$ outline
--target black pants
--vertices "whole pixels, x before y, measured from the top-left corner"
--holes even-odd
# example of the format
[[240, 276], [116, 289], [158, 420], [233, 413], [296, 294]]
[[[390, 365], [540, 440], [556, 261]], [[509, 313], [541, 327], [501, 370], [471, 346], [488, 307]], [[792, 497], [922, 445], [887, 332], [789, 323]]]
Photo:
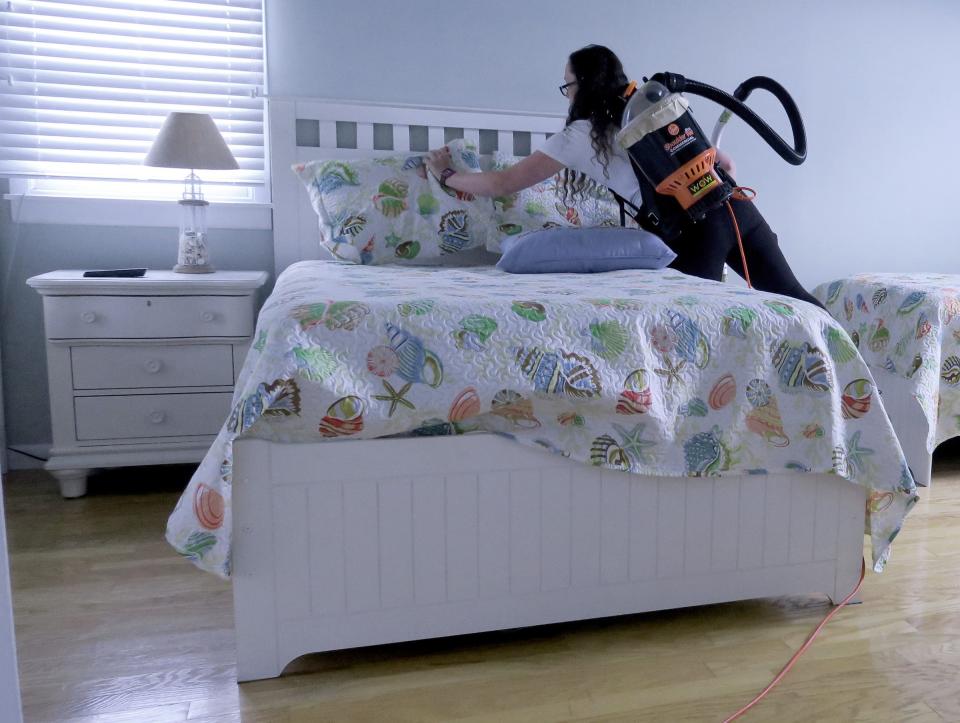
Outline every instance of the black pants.
[[[730, 203], [737, 218], [752, 284], [755, 289], [786, 295], [824, 308], [822, 304], [804, 289], [794, 275], [779, 247], [777, 237], [752, 202], [732, 199]], [[729, 212], [725, 205], [710, 213], [704, 220], [689, 227], [676, 239], [667, 243], [678, 256], [669, 267], [686, 274], [713, 280], [721, 280], [724, 262], [743, 278], [744, 272], [739, 249]]]

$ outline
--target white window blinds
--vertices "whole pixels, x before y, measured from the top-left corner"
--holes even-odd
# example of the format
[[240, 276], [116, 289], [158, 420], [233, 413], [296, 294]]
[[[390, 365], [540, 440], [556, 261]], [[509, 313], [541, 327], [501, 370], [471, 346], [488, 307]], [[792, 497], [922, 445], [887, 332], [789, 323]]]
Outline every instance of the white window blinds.
[[97, 179], [105, 186], [117, 186], [116, 181], [179, 180], [185, 172], [142, 167], [142, 161], [168, 112], [175, 110], [210, 113], [239, 163], [239, 171], [202, 171], [204, 182], [256, 186], [264, 184], [262, 0], [0, 0], [0, 175], [70, 179]]

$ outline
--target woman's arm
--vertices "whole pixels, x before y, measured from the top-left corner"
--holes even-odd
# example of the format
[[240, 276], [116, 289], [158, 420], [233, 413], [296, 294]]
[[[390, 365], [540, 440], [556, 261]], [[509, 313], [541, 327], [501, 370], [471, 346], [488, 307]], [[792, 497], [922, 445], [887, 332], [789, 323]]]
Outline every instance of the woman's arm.
[[[446, 185], [455, 190], [479, 196], [495, 197], [508, 195], [534, 185], [554, 175], [564, 167], [561, 163], [541, 152], [537, 151], [506, 170], [475, 173], [455, 173], [447, 178]], [[452, 167], [449, 152], [446, 147], [429, 152], [426, 161], [428, 168], [439, 179], [444, 169]]]
[[716, 158], [718, 165], [732, 177], [736, 177], [736, 165], [733, 158], [718, 148], [716, 152]]

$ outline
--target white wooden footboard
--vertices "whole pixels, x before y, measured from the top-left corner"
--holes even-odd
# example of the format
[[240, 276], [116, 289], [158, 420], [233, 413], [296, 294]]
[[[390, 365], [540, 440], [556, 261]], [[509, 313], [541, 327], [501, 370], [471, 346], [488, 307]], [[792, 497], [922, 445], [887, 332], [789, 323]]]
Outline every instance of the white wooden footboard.
[[312, 652], [785, 594], [825, 593], [836, 601], [850, 591], [858, 579], [863, 543], [865, 489], [829, 475], [780, 475], [690, 479], [646, 477], [603, 471], [488, 434], [462, 437], [282, 444], [248, 439], [236, 442], [233, 493], [235, 607], [239, 681], [278, 676], [291, 659]]

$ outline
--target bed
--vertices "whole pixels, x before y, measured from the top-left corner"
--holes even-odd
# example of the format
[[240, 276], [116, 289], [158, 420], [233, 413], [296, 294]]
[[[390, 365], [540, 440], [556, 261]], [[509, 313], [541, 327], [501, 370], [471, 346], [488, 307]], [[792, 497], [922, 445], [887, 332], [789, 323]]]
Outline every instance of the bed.
[[863, 273], [821, 284], [814, 292], [856, 343], [879, 385], [886, 408], [918, 485], [930, 484], [932, 453], [938, 444], [960, 435], [960, 275], [929, 273]]
[[[393, 149], [410, 150], [420, 125], [431, 147], [453, 133], [527, 153], [562, 123], [559, 117], [270, 99], [269, 110], [278, 277], [238, 383], [231, 415], [170, 519], [166, 536], [175, 548], [204, 570], [233, 577], [239, 681], [278, 676], [289, 661], [304, 653], [757, 597], [821, 592], [839, 601], [859, 577], [865, 530], [870, 536], [873, 567], [880, 569], [917, 493], [867, 367], [837, 323], [821, 311], [789, 299], [661, 272], [619, 272], [591, 278], [557, 275], [509, 277], [489, 268], [394, 269], [317, 261], [316, 218], [288, 167], [309, 158], [382, 154], [384, 133]], [[341, 149], [343, 123], [355, 123], [356, 148]], [[297, 128], [317, 129], [308, 148], [295, 142]]]

